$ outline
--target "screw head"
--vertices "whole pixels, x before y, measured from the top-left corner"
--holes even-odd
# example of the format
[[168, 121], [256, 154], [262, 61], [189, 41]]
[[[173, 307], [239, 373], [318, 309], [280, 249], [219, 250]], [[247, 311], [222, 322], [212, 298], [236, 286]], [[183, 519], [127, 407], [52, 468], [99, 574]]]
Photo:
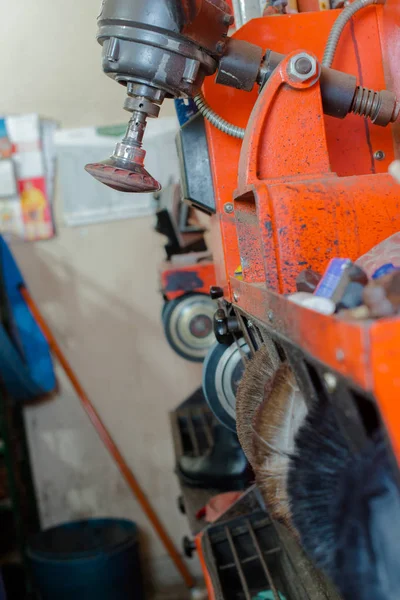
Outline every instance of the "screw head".
[[336, 359], [340, 362], [342, 362], [344, 360], [345, 356], [344, 351], [340, 348], [336, 350]]
[[374, 153], [374, 159], [380, 161], [384, 160], [386, 156], [384, 151], [380, 150], [379, 150]]
[[234, 301], [237, 302], [239, 301], [239, 294], [236, 292], [234, 292], [233, 297]]
[[274, 318], [274, 314], [272, 310], [271, 309], [268, 313], [268, 318], [270, 322], [273, 322]]
[[228, 214], [230, 214], [234, 212], [234, 207], [232, 203], [226, 203], [224, 206], [224, 211]]
[[223, 20], [224, 24], [228, 26], [232, 25], [234, 21], [234, 17], [233, 15], [225, 14], [223, 18]]

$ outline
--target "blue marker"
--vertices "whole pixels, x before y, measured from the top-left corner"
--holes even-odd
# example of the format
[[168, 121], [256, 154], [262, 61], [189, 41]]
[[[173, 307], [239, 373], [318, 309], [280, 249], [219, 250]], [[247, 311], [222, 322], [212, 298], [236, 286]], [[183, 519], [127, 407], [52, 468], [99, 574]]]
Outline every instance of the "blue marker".
[[331, 260], [326, 271], [316, 289], [313, 295], [331, 299], [335, 292], [347, 267], [351, 263], [350, 259], [344, 259], [336, 258]]

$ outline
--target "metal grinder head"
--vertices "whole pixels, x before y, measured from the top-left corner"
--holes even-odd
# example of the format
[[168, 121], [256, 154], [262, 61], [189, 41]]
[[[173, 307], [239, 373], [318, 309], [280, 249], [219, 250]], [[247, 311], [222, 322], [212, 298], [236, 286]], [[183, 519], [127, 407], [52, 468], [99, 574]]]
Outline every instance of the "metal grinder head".
[[125, 137], [116, 147], [112, 156], [103, 162], [86, 165], [86, 170], [101, 182], [116, 190], [128, 192], [151, 192], [159, 190], [161, 186], [144, 168], [145, 150], [141, 147], [148, 117], [157, 118], [164, 98], [191, 97], [198, 92], [206, 76], [215, 73], [218, 58], [222, 55], [229, 27], [233, 20], [230, 8], [224, 0], [104, 0], [98, 20], [98, 41], [103, 47], [103, 69], [106, 74], [126, 87], [128, 96], [124, 108], [132, 113]]

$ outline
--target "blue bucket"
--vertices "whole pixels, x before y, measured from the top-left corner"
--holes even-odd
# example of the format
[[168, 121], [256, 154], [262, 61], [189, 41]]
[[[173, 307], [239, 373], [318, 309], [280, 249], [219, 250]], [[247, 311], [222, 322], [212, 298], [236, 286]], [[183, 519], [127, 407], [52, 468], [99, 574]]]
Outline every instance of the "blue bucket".
[[28, 544], [27, 553], [33, 576], [42, 600], [125, 600], [129, 599], [144, 600], [143, 584], [140, 566], [137, 525], [127, 520], [105, 519], [91, 519], [60, 525], [42, 532], [33, 537]]

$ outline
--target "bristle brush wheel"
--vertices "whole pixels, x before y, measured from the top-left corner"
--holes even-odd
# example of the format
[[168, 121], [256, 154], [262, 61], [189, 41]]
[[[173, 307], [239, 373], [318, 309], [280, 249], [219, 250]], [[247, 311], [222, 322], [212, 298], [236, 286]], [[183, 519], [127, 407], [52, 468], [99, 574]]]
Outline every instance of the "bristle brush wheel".
[[400, 556], [399, 552], [400, 528], [400, 492], [387, 445], [381, 432], [375, 434], [361, 453], [355, 454], [351, 452], [343, 435], [337, 424], [334, 409], [329, 403], [313, 407], [296, 439], [296, 445], [289, 472], [288, 489], [292, 512], [292, 519], [299, 533], [303, 547], [316, 564], [329, 576], [339, 589], [344, 600], [391, 600], [399, 596], [400, 585]]

